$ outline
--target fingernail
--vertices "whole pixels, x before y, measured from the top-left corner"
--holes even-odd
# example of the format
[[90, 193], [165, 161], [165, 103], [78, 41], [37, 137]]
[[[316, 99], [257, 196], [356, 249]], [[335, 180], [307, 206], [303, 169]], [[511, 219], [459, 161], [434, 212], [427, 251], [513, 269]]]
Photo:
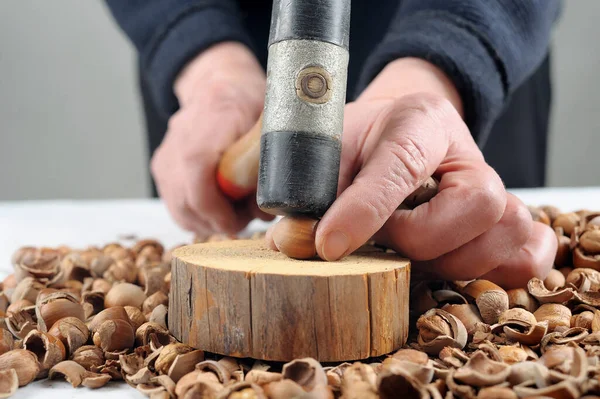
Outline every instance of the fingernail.
[[325, 238], [322, 247], [322, 254], [326, 261], [330, 261], [339, 259], [348, 251], [350, 244], [350, 240], [348, 236], [341, 231], [337, 230], [328, 234]]

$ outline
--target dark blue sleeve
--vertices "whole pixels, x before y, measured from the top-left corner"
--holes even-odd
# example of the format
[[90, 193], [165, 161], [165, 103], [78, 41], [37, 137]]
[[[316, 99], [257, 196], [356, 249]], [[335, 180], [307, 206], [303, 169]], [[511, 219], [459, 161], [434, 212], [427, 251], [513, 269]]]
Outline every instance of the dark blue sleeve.
[[360, 92], [389, 62], [402, 57], [417, 57], [425, 59], [440, 67], [452, 79], [462, 98], [465, 110], [465, 120], [476, 140], [480, 143], [485, 140], [493, 124], [515, 89], [529, 77], [542, 62], [548, 51], [552, 28], [561, 11], [561, 0], [403, 0], [383, 41], [378, 45], [365, 65], [358, 86]]
[[173, 83], [177, 75], [187, 62], [205, 49], [216, 43], [224, 41], [238, 41], [252, 48], [252, 44], [248, 35], [243, 26], [242, 19], [236, 1], [228, 0], [104, 0], [119, 26], [137, 49], [141, 66], [150, 86], [151, 95], [165, 117], [176, 111], [178, 104], [173, 91]]

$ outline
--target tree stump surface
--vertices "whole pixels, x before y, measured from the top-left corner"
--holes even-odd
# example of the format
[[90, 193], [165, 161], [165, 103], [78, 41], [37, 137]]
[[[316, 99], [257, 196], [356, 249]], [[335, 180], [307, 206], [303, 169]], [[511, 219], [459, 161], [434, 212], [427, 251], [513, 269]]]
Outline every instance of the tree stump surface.
[[235, 357], [249, 357], [262, 360], [287, 362], [297, 358], [312, 357], [322, 362], [333, 362], [359, 360], [383, 355], [394, 351], [404, 345], [407, 339], [409, 319], [408, 309], [409, 301], [410, 262], [397, 254], [366, 246], [340, 261], [328, 262], [318, 260], [295, 260], [266, 247], [263, 240], [231, 240], [190, 245], [174, 250], [173, 257], [168, 322], [171, 333], [182, 342], [204, 351]]

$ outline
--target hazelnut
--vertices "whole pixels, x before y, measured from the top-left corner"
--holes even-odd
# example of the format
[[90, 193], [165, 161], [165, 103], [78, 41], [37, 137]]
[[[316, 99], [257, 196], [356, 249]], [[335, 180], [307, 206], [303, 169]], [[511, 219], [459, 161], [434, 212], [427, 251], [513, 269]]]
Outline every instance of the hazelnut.
[[466, 329], [469, 337], [472, 337], [475, 332], [479, 330], [481, 325], [484, 324], [478, 309], [475, 305], [469, 304], [448, 304], [444, 306], [443, 305], [442, 309], [455, 316], [462, 322]]
[[273, 243], [280, 252], [291, 258], [300, 259], [310, 259], [316, 257], [315, 237], [318, 220], [302, 217], [284, 217], [275, 225], [271, 233]]
[[456, 370], [453, 375], [454, 379], [466, 384], [477, 387], [496, 385], [504, 382], [511, 372], [511, 367], [507, 364], [489, 359], [482, 350], [476, 350], [471, 356], [468, 362], [462, 367]]
[[104, 293], [100, 292], [89, 291], [84, 293], [81, 299], [81, 302], [84, 309], [85, 318], [86, 320], [93, 316], [97, 314], [104, 309]]
[[76, 317], [66, 317], [58, 320], [52, 325], [48, 332], [48, 334], [55, 337], [61, 341], [69, 354], [73, 354], [77, 349], [86, 343], [89, 337], [89, 331], [85, 323]]
[[99, 279], [95, 279], [93, 283], [92, 284], [91, 290], [93, 291], [102, 292], [105, 294], [112, 288], [112, 283], [107, 280], [100, 278]]
[[23, 309], [17, 312], [13, 312], [9, 313], [5, 319], [6, 326], [11, 333], [17, 338], [22, 339], [32, 330], [36, 329], [35, 316], [35, 311], [32, 307]]
[[553, 228], [561, 227], [567, 236], [571, 236], [576, 226], [578, 226], [581, 220], [581, 218], [577, 213], [571, 212], [570, 213], [566, 213], [558, 215], [552, 224]]
[[143, 239], [136, 242], [135, 245], [130, 249], [138, 256], [145, 251], [149, 251], [156, 254], [161, 258], [164, 252], [164, 247], [158, 240], [154, 239]]
[[512, 321], [516, 321], [525, 323], [531, 326], [535, 325], [537, 322], [536, 317], [530, 312], [524, 309], [518, 308], [512, 308], [514, 309], [509, 309], [502, 313], [502, 314], [499, 318], [498, 323], [501, 324], [509, 323]]
[[113, 263], [112, 263], [102, 276], [106, 280], [110, 282], [124, 282], [134, 284], [137, 280], [137, 269], [133, 261], [128, 258], [117, 260]]
[[105, 363], [104, 355], [102, 349], [94, 345], [87, 345], [79, 347], [72, 355], [71, 359], [89, 371], [96, 367], [99, 367]]
[[85, 320], [85, 313], [83, 307], [72, 295], [60, 292], [51, 294], [45, 298], [36, 305], [36, 313], [39, 327], [42, 331], [46, 331], [53, 326], [56, 321], [66, 317], [75, 317], [81, 320]]
[[135, 334], [136, 340], [136, 344], [140, 346], [148, 345], [150, 344], [151, 336], [154, 335], [160, 344], [165, 345], [170, 344], [172, 340], [170, 335], [168, 329], [165, 328], [155, 323], [146, 322], [136, 330]]
[[29, 301], [34, 304], [39, 293], [45, 286], [41, 283], [31, 277], [26, 277], [17, 284], [13, 291], [11, 299], [11, 304], [21, 299], [24, 299]]
[[20, 299], [11, 303], [8, 307], [7, 306], [6, 313], [7, 317], [8, 315], [13, 313], [17, 313], [24, 309], [34, 306], [34, 305], [35, 304], [28, 300], [24, 299]]
[[0, 312], [6, 312], [7, 309], [9, 305], [8, 297], [3, 293], [5, 292], [0, 291]]
[[153, 264], [141, 267], [138, 271], [138, 280], [141, 286], [144, 287], [144, 292], [148, 297], [158, 291], [168, 292], [165, 288], [165, 281], [164, 281], [166, 274], [170, 272], [170, 268], [168, 264]]
[[571, 242], [570, 238], [564, 235], [562, 228], [555, 229], [555, 233], [557, 237], [557, 250], [554, 261], [554, 265], [557, 267], [562, 267], [566, 266], [571, 265], [572, 261], [571, 248]]
[[[169, 369], [167, 374], [174, 382], [178, 382], [184, 375], [193, 371], [198, 363], [204, 361], [204, 352], [201, 350], [192, 350], [192, 351], [182, 354], [177, 355], [173, 361]], [[236, 371], [227, 370], [234, 374]]]
[[595, 316], [593, 312], [589, 311], [584, 311], [584, 312], [571, 316], [570, 323], [570, 328], [581, 327], [591, 331], [592, 328], [592, 323]]
[[171, 272], [170, 272], [166, 274], [164, 278], [164, 289], [168, 292], [170, 291], [171, 283]]
[[152, 312], [150, 314], [147, 321], [152, 322], [158, 324], [165, 328], [168, 328], [167, 317], [168, 309], [165, 305], [161, 304], [154, 308]]
[[147, 315], [147, 314], [151, 313], [153, 309], [159, 305], [168, 305], [168, 298], [165, 293], [161, 291], [157, 291], [145, 300], [142, 305], [142, 312]]
[[42, 377], [46, 375], [47, 371], [56, 364], [65, 359], [66, 355], [66, 349], [62, 342], [55, 337], [46, 333], [41, 332], [37, 330], [32, 330], [23, 340], [23, 349], [29, 350], [36, 355], [41, 369], [41, 374], [37, 377]]
[[306, 393], [302, 388], [302, 387], [292, 380], [283, 379], [279, 381], [275, 381], [265, 385], [263, 389], [268, 398], [279, 399], [300, 397]]
[[528, 206], [531, 215], [533, 220], [544, 224], [549, 226], [551, 223], [550, 218], [542, 208], [533, 206]]
[[507, 293], [502, 288], [491, 282], [486, 280], [475, 280], [464, 286], [464, 293], [469, 296], [475, 299], [476, 304], [480, 312], [483, 321], [488, 324], [493, 324], [497, 322], [500, 315], [509, 308], [509, 302]]
[[279, 373], [272, 372], [260, 370], [250, 370], [246, 376], [245, 381], [253, 383], [262, 386], [271, 382], [279, 381], [284, 377]]
[[579, 246], [588, 254], [596, 254], [600, 253], [600, 229], [595, 229], [591, 230], [584, 231], [582, 235], [579, 238]]
[[[142, 325], [148, 321], [140, 309], [136, 307], [130, 306], [125, 306], [124, 309], [126, 312], [135, 331]], [[108, 309], [112, 309], [114, 308], [110, 308]]]
[[41, 290], [40, 290], [37, 296], [36, 300], [36, 304], [42, 302], [52, 294], [59, 292], [59, 290], [55, 288], [45, 288]]
[[44, 284], [52, 283], [61, 277], [60, 258], [57, 253], [48, 253], [34, 258], [24, 259], [14, 265], [16, 282], [19, 282], [28, 277], [32, 278]]
[[227, 399], [266, 399], [266, 395], [261, 387], [255, 384], [251, 383], [247, 381], [243, 381], [232, 384], [225, 388], [225, 390], [219, 393], [220, 397]]
[[1, 288], [4, 294], [7, 298], [11, 299], [17, 284], [15, 277], [13, 272], [13, 274], [9, 274], [2, 282], [1, 284], [2, 288]]
[[509, 300], [509, 308], [521, 308], [526, 310], [530, 312], [534, 312], [538, 306], [536, 299], [523, 288], [510, 289], [507, 293]]
[[559, 270], [555, 269], [551, 269], [544, 281], [544, 284], [548, 290], [554, 291], [555, 289], [562, 288], [565, 284], [565, 277]]
[[540, 206], [540, 209], [546, 213], [552, 223], [561, 213], [560, 210], [556, 206], [546, 205], [542, 205], [544, 206]]
[[563, 305], [555, 303], [547, 303], [540, 306], [534, 313], [534, 315], [538, 322], [547, 321], [548, 323], [548, 332], [552, 332], [561, 327], [569, 328], [571, 321], [571, 313], [570, 309]]
[[89, 265], [81, 256], [78, 252], [71, 252], [64, 257], [61, 262], [61, 267], [64, 280], [82, 280], [87, 277], [91, 276]]
[[128, 313], [123, 306], [115, 306], [103, 310], [93, 317], [91, 321], [89, 321], [88, 326], [89, 331], [93, 334], [100, 326], [104, 321], [111, 320], [122, 320], [127, 322], [133, 325], [130, 320]]
[[194, 350], [193, 348], [187, 345], [179, 343], [175, 343], [164, 346], [155, 363], [155, 368], [159, 373], [166, 374], [168, 373], [169, 369], [177, 356], [183, 354], [190, 352]]
[[307, 391], [311, 391], [318, 386], [327, 386], [327, 376], [321, 364], [316, 360], [312, 358], [304, 358], [300, 359], [296, 359], [285, 364], [282, 369], [282, 375], [283, 379], [288, 379], [297, 383]]
[[20, 388], [21, 387], [27, 385], [35, 379], [40, 371], [40, 366], [36, 355], [30, 351], [23, 349], [14, 349], [1, 355], [0, 356], [0, 371], [12, 369], [16, 370]]
[[70, 383], [74, 388], [80, 386], [84, 377], [85, 377], [88, 372], [80, 365], [73, 361], [69, 360], [65, 360], [57, 364], [50, 369], [47, 377], [51, 380], [55, 379], [59, 377], [64, 377], [66, 381]]
[[90, 268], [92, 276], [98, 278], [102, 277], [107, 270], [115, 263], [115, 259], [107, 255], [99, 255], [92, 260], [90, 264]]
[[577, 268], [571, 270], [568, 274], [566, 278], [566, 283], [574, 285], [580, 292], [585, 291], [596, 291], [600, 290], [600, 272], [596, 270], [587, 268]]
[[503, 361], [508, 364], [512, 364], [526, 361], [528, 356], [526, 352], [522, 348], [515, 346], [501, 346], [498, 351]]
[[105, 296], [105, 307], [108, 308], [115, 306], [132, 306], [140, 309], [146, 297], [141, 287], [130, 283], [116, 283]]
[[118, 320], [109, 320], [105, 321], [101, 324], [93, 335], [93, 341], [96, 346], [100, 347], [105, 351], [117, 351], [133, 347], [135, 337], [133, 329], [131, 325], [128, 321]]
[[418, 342], [421, 347], [426, 353], [436, 355], [446, 346], [451, 346], [460, 349], [464, 348], [468, 338], [466, 330], [463, 324], [458, 318], [443, 310], [434, 308], [421, 315], [417, 321], [417, 328], [419, 331]]
[[477, 395], [477, 399], [518, 399], [518, 397], [513, 390], [507, 387], [494, 386], [492, 387], [486, 387], [481, 389]]
[[429, 359], [428, 355], [424, 352], [413, 349], [400, 349], [391, 356], [393, 359], [412, 362], [417, 364], [426, 365]]
[[4, 329], [0, 328], [0, 355], [1, 355], [13, 349], [14, 341], [13, 335], [8, 331]]
[[18, 375], [15, 369], [11, 368], [6, 370], [0, 371], [0, 398], [7, 398], [12, 396], [17, 391], [19, 386], [19, 382]]

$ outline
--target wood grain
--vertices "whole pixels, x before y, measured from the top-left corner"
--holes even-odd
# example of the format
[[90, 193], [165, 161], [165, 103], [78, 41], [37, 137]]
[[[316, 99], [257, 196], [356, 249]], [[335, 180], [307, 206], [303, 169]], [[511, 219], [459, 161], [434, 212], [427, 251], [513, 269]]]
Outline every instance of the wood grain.
[[173, 335], [181, 341], [204, 351], [225, 355], [275, 361], [289, 361], [296, 358], [311, 357], [323, 362], [360, 360], [393, 352], [405, 344], [408, 333], [408, 288], [410, 276], [410, 262], [396, 254], [366, 247], [338, 262], [326, 262], [319, 260], [295, 260], [266, 247], [262, 240], [232, 240], [191, 245], [174, 250], [172, 268], [172, 287], [170, 292], [169, 327]]

